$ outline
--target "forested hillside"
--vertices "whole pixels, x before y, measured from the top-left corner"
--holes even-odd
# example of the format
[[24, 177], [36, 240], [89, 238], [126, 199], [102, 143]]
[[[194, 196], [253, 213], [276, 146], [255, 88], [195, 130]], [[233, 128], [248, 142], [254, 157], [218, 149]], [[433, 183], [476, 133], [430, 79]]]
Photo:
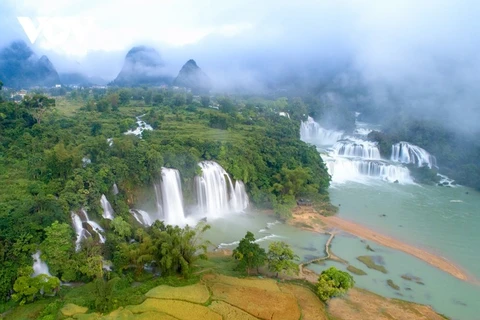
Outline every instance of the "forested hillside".
[[[112, 261], [115, 272], [136, 272], [151, 260], [161, 261], [165, 256], [165, 251], [144, 252], [151, 242], [155, 248], [155, 241], [182, 238], [191, 245], [195, 231], [159, 226], [145, 229], [134, 221], [129, 209], [144, 197], [143, 190], [152, 189], [153, 182], [159, 178], [161, 167], [177, 168], [180, 172], [187, 200], [193, 184], [193, 176], [201, 171], [198, 162], [204, 160], [215, 160], [223, 166], [233, 179], [243, 180], [253, 205], [262, 208], [272, 208], [283, 218], [287, 218], [298, 197], [307, 197], [324, 203], [330, 211], [327, 190], [330, 178], [323, 162], [315, 148], [299, 140], [299, 121], [303, 114], [297, 115], [293, 107], [300, 100], [218, 97], [195, 97], [183, 91], [172, 91], [156, 89], [117, 89], [113, 91], [101, 89], [73, 90], [64, 97], [54, 99], [36, 93], [19, 103], [0, 101], [0, 264], [0, 299], [6, 302], [31, 273], [32, 254], [40, 249], [44, 260], [49, 264], [52, 275], [63, 281], [87, 281], [102, 278], [102, 260]], [[70, 214], [83, 209], [106, 230], [106, 240], [104, 244], [95, 235], [84, 243], [79, 251], [75, 251], [75, 235]], [[100, 199], [103, 193], [111, 199], [117, 217], [112, 221], [102, 219]], [[135, 117], [141, 116], [143, 121], [153, 126], [153, 131], [144, 130], [142, 136], [124, 135], [126, 131], [137, 127]], [[165, 272], [185, 272], [185, 265], [175, 260], [167, 267], [156, 266]], [[292, 119], [278, 115], [280, 111], [291, 112]], [[112, 188], [115, 183], [120, 191], [114, 198]], [[28, 300], [28, 296], [16, 296], [19, 301]], [[137, 242], [133, 245], [128, 242], [132, 237]]]

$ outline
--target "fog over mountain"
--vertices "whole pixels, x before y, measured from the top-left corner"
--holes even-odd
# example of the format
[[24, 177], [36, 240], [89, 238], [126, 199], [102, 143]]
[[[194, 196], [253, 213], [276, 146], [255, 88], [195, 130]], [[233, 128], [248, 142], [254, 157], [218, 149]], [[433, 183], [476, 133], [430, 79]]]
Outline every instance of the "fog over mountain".
[[88, 17], [90, 23], [62, 43], [49, 44], [47, 37], [41, 34], [34, 45], [35, 52], [48, 55], [60, 72], [82, 69], [87, 76], [101, 76], [112, 81], [122, 68], [123, 58], [132, 47], [142, 45], [154, 47], [162, 57], [165, 73], [174, 78], [187, 59], [195, 59], [212, 81], [214, 90], [221, 91], [241, 90], [261, 92], [280, 89], [309, 91], [315, 94], [327, 91], [347, 91], [355, 96], [359, 104], [374, 106], [381, 112], [402, 107], [417, 115], [444, 119], [445, 124], [466, 132], [479, 131], [480, 105], [479, 89], [480, 63], [478, 53], [480, 39], [476, 34], [480, 27], [478, 16], [480, 2], [471, 0], [455, 1], [437, 0], [415, 1], [411, 0], [377, 1], [372, 0], [318, 1], [311, 0], [289, 1], [226, 1], [213, 0], [206, 3], [184, 0], [161, 3], [145, 0], [130, 2], [76, 0], [68, 5], [51, 0], [25, 1], [21, 5], [9, 0], [0, 4], [2, 36], [0, 46], [22, 35], [16, 16]]
[[121, 71], [112, 83], [112, 85], [121, 86], [159, 85], [170, 84], [171, 82], [171, 78], [164, 69], [164, 63], [159, 53], [154, 48], [143, 46], [137, 46], [131, 49], [130, 49], [125, 58], [125, 61]]

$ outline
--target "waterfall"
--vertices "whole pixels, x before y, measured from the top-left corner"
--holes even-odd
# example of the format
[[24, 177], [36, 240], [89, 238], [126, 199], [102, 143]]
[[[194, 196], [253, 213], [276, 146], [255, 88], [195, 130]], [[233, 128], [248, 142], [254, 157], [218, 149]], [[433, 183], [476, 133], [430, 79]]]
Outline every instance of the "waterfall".
[[357, 157], [365, 159], [381, 159], [379, 150], [376, 142], [366, 141], [357, 139], [354, 141], [346, 140], [337, 142], [333, 147], [333, 152], [334, 150], [335, 155], [340, 156], [353, 157]]
[[36, 253], [32, 255], [32, 257], [34, 261], [33, 265], [33, 269], [34, 273], [33, 273], [32, 277], [35, 277], [41, 274], [44, 274], [50, 276], [48, 265], [43, 261], [42, 261], [40, 257], [41, 253], [42, 252], [38, 251]]
[[371, 129], [363, 128], [358, 128], [354, 130], [354, 134], [357, 135], [366, 137], [370, 133], [374, 130]]
[[344, 133], [341, 131], [328, 130], [323, 128], [316, 122], [315, 123], [314, 118], [308, 117], [307, 121], [301, 121], [300, 136], [303, 141], [315, 143], [319, 145], [334, 145], [337, 141], [341, 139]]
[[80, 251], [81, 241], [86, 238], [86, 230], [83, 228], [83, 224], [81, 219], [76, 213], [72, 212], [71, 215], [73, 225], [77, 236], [76, 239], [76, 251]]
[[131, 209], [130, 212], [138, 222], [142, 225], [146, 226], [150, 226], [154, 223], [153, 222], [148, 212], [141, 210], [135, 209]]
[[407, 142], [401, 142], [392, 146], [392, 151], [391, 160], [394, 161], [408, 164], [410, 163], [415, 164], [420, 167], [427, 164], [430, 169], [432, 166], [436, 166], [436, 158], [428, 153], [427, 151], [415, 145], [411, 144]]
[[88, 230], [84, 228], [84, 223], [90, 227], [92, 231], [98, 235], [100, 243], [105, 243], [105, 238], [103, 234], [105, 232], [102, 227], [101, 227], [95, 222], [89, 219], [87, 212], [83, 209], [81, 209], [78, 214], [74, 212], [71, 212], [71, 217], [74, 228], [77, 235], [76, 244], [76, 251], [79, 251], [81, 246], [81, 241], [88, 237], [92, 235]]
[[111, 205], [104, 194], [103, 193], [100, 200], [103, 211], [103, 218], [110, 220], [113, 220], [114, 216], [114, 212], [112, 207]]
[[234, 192], [232, 193], [231, 204], [231, 208], [233, 212], [241, 212], [245, 210], [248, 206], [249, 202], [248, 196], [245, 190], [245, 186], [243, 182], [238, 180], [235, 183]]
[[242, 212], [247, 208], [249, 203], [243, 182], [238, 181], [233, 184], [231, 179], [227, 172], [217, 163], [212, 161], [206, 161], [198, 163], [202, 170], [202, 175], [195, 178], [196, 183], [197, 201], [201, 213], [211, 217], [218, 217], [230, 212]]
[[120, 192], [119, 191], [118, 187], [116, 183], [114, 183], [112, 187], [112, 192], [115, 196], [116, 195]]
[[332, 182], [341, 183], [348, 181], [352, 181], [363, 182], [365, 177], [375, 178], [390, 182], [396, 182], [404, 184], [413, 183], [413, 179], [411, 177], [408, 169], [404, 167], [390, 164], [381, 161], [355, 160], [339, 157], [337, 158], [331, 158], [327, 160], [327, 168], [332, 178]]
[[[183, 226], [186, 223], [184, 209], [180, 175], [178, 170], [169, 168], [162, 168], [161, 175], [162, 180], [160, 184], [160, 187], [156, 186], [155, 189], [157, 196], [157, 208], [161, 202], [162, 211], [164, 216], [164, 220], [166, 224]], [[161, 193], [161, 199], [158, 197]]]
[[155, 195], [157, 202], [157, 217], [153, 220], [160, 220], [163, 218], [166, 224], [181, 226], [186, 225], [185, 214], [183, 207], [182, 183], [180, 179], [180, 174], [177, 169], [163, 168], [161, 174], [162, 179], [159, 183], [155, 183], [153, 186], [155, 190]]
[[141, 137], [143, 132], [146, 130], [150, 131], [154, 129], [151, 126], [141, 119], [145, 114], [142, 115], [137, 117], [136, 118], [136, 122], [138, 126], [136, 129], [132, 130], [129, 130], [123, 134], [127, 135], [135, 135]]

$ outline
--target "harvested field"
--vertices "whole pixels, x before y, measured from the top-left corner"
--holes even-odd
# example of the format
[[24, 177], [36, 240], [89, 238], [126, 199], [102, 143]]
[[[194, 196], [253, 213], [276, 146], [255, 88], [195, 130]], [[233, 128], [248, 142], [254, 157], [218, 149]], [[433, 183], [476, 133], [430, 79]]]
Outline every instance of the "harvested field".
[[252, 315], [258, 318], [268, 320], [273, 319], [286, 320], [293, 319], [298, 320], [300, 317], [300, 311], [295, 297], [291, 294], [278, 291], [269, 291], [265, 289], [261, 289], [254, 287], [233, 286], [225, 283], [215, 283], [210, 286], [213, 295], [211, 299], [224, 301], [235, 306]]
[[126, 308], [135, 314], [149, 312], [162, 312], [182, 320], [191, 320], [193, 314], [197, 319], [214, 320], [222, 320], [222, 316], [214, 312], [209, 308], [197, 304], [175, 300], [164, 300], [148, 298], [142, 304], [135, 306], [129, 306]]
[[236, 286], [255, 288], [261, 289], [269, 291], [280, 292], [279, 288], [276, 281], [271, 279], [265, 279], [243, 278], [239, 278], [222, 275], [207, 275], [203, 277], [203, 280], [207, 282], [207, 286], [210, 283], [221, 283]]
[[210, 308], [217, 313], [221, 315], [222, 315], [224, 320], [258, 320], [258, 318], [252, 316], [244, 311], [225, 302], [219, 301], [215, 301], [208, 307]]
[[[107, 315], [101, 315], [97, 313], [81, 314], [86, 308], [74, 305], [67, 305], [62, 311], [78, 320], [115, 320], [120, 319], [131, 320], [188, 320], [192, 319], [233, 320], [291, 320], [325, 320], [329, 319], [342, 320], [364, 319], [397, 320], [440, 320], [444, 318], [433, 311], [430, 307], [393, 299], [385, 298], [364, 290], [353, 288], [343, 297], [330, 300], [327, 307], [316, 296], [308, 282], [278, 282], [272, 279], [246, 278], [237, 278], [224, 275], [212, 274], [205, 274], [200, 282], [194, 285], [182, 287], [173, 287], [162, 285], [150, 290], [146, 295], [147, 299], [141, 304], [121, 307]], [[311, 271], [312, 283], [315, 283], [318, 276]], [[418, 279], [408, 275], [408, 279], [414, 281]]]
[[174, 287], [163, 285], [156, 287], [147, 292], [145, 295], [147, 298], [166, 299], [179, 300], [201, 304], [206, 303], [210, 296], [208, 290], [205, 285], [201, 283], [196, 283], [198, 284], [188, 286], [180, 287]]
[[301, 309], [302, 320], [327, 320], [327, 314], [326, 316], [325, 306], [311, 290], [307, 288], [298, 285], [288, 284], [281, 284], [280, 287], [283, 293], [284, 292], [290, 293], [294, 295]]
[[413, 319], [424, 320], [445, 320], [445, 318], [438, 314], [430, 307], [382, 297], [364, 290], [355, 289], [350, 289], [347, 296], [340, 298], [336, 298], [329, 301], [328, 313], [336, 319], [355, 319], [402, 320], [409, 320]]

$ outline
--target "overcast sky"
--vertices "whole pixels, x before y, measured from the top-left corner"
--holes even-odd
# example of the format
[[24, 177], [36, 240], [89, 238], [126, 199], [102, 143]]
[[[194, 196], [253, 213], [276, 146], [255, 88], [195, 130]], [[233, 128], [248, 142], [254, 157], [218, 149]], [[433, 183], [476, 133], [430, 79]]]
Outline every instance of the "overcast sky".
[[288, 0], [129, 0], [0, 0], [0, 46], [18, 38], [30, 41], [24, 25], [39, 33], [32, 46], [38, 54], [47, 53], [59, 71], [80, 70], [89, 75], [99, 75], [111, 80], [118, 74], [127, 51], [134, 45], [145, 44], [157, 48], [173, 76], [189, 58], [194, 58], [200, 66], [219, 83], [235, 80], [255, 84], [257, 69], [270, 70], [272, 74], [284, 72], [287, 65], [295, 72], [302, 73], [307, 65], [311, 70], [320, 70], [346, 65], [360, 74], [380, 103], [387, 98], [386, 87], [407, 99], [414, 108], [420, 105], [431, 111], [439, 100], [467, 111], [478, 111], [480, 74], [480, 61], [478, 51], [480, 47], [480, 1], [476, 0]]
[[[418, 64], [429, 66], [431, 58], [464, 61], [475, 58], [479, 45], [480, 1], [406, 0], [379, 1], [375, 0], [264, 0], [260, 1], [244, 0], [132, 0], [1, 0], [0, 9], [0, 45], [14, 38], [22, 37], [28, 41], [25, 25], [31, 23], [31, 29], [38, 34], [33, 45], [37, 51], [53, 52], [72, 61], [84, 63], [88, 60], [101, 57], [105, 52], [116, 53], [114, 60], [119, 60], [132, 45], [147, 44], [158, 48], [166, 58], [187, 57], [194, 54], [203, 57], [215, 57], [216, 61], [245, 55], [266, 56], [294, 60], [316, 57], [351, 56], [358, 68], [365, 71], [367, 77], [377, 77], [379, 72], [389, 77], [404, 77], [396, 72], [399, 67], [405, 71], [418, 72]], [[18, 21], [19, 16], [25, 21], [23, 27]]]

